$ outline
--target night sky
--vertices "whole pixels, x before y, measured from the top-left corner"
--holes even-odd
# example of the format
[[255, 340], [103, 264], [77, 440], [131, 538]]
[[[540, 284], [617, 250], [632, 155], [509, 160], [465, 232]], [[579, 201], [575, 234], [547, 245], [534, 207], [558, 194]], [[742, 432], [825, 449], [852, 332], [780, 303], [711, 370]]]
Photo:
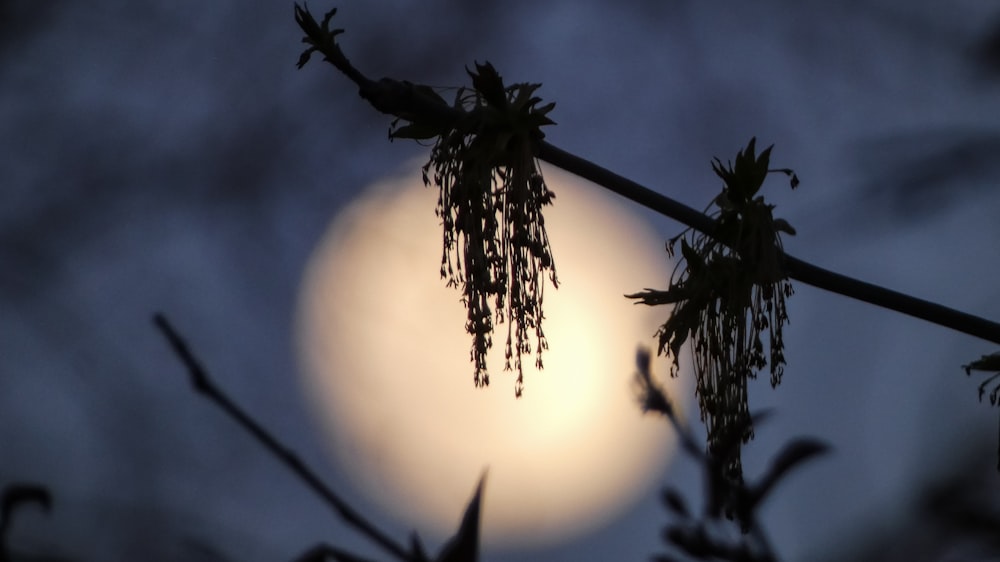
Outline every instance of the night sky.
[[[80, 560], [289, 560], [321, 540], [381, 558], [231, 420], [191, 390], [184, 370], [150, 322], [154, 311], [164, 312], [188, 339], [218, 382], [356, 506], [403, 542], [410, 530], [354, 491], [332, 456], [299, 388], [295, 332], [300, 280], [311, 253], [338, 210], [369, 185], [427, 150], [413, 142], [386, 142], [389, 120], [358, 97], [356, 87], [317, 58], [300, 72], [294, 66], [303, 47], [289, 2], [0, 1], [0, 480], [0, 484], [29, 481], [49, 486], [55, 502], [50, 516], [29, 507], [17, 515], [10, 542], [17, 551]], [[765, 195], [798, 231], [785, 250], [818, 265], [992, 319], [1000, 319], [1000, 225], [995, 216], [1000, 204], [1000, 10], [979, 1], [884, 0], [864, 2], [496, 1], [342, 2], [335, 22], [346, 54], [366, 73], [440, 86], [466, 84], [465, 67], [488, 59], [509, 82], [542, 82], [538, 96], [557, 103], [547, 140], [699, 209], [707, 205], [720, 187], [710, 168], [711, 157], [730, 158], [753, 136], [774, 147], [772, 164], [796, 169], [803, 185], [793, 193], [782, 178], [769, 181]], [[783, 383], [773, 392], [764, 377], [752, 386], [751, 405], [776, 412], [744, 454], [748, 473], [756, 475], [789, 437], [807, 434], [829, 442], [833, 452], [794, 473], [762, 511], [777, 548], [787, 559], [847, 559], [858, 544], [913, 531], [919, 490], [955, 471], [984, 475], [982, 486], [997, 498], [997, 410], [977, 401], [977, 379], [959, 368], [996, 345], [796, 283], [786, 335], [788, 365]], [[642, 560], [661, 549], [658, 533], [669, 516], [654, 493], [602, 529], [541, 551], [485, 551], [488, 560]], [[681, 459], [662, 478], [697, 499], [701, 490], [693, 465]], [[642, 210], [664, 239], [683, 227]], [[314, 1], [309, 7], [319, 16], [333, 5]]]

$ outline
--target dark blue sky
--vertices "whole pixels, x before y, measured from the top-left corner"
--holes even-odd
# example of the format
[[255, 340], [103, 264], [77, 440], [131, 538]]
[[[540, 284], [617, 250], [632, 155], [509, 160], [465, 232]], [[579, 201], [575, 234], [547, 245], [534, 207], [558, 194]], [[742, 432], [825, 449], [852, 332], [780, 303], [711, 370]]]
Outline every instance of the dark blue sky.
[[[354, 87], [319, 60], [296, 72], [300, 36], [288, 2], [0, 1], [0, 378], [0, 483], [32, 479], [51, 486], [57, 505], [49, 518], [23, 513], [12, 536], [19, 548], [91, 560], [213, 560], [209, 547], [232, 560], [286, 560], [319, 540], [359, 546], [335, 517], [217, 409], [192, 393], [178, 363], [150, 325], [151, 314], [163, 310], [186, 335], [219, 381], [359, 506], [402, 539], [409, 532], [350, 489], [329, 459], [296, 386], [294, 316], [300, 277], [310, 253], [340, 205], [423, 149], [407, 142], [386, 143], [388, 120], [359, 100]], [[1000, 115], [997, 111], [1000, 12], [983, 2], [882, 1], [860, 2], [460, 2], [455, 1], [343, 3], [338, 18], [347, 54], [367, 73], [443, 86], [461, 84], [472, 61], [490, 60], [509, 81], [543, 82], [539, 95], [557, 103], [548, 140], [701, 209], [719, 189], [708, 161], [732, 156], [751, 136], [775, 145], [772, 162], [795, 168], [804, 182], [794, 194], [775, 180], [768, 194], [798, 231], [785, 249], [817, 264], [990, 318], [1000, 318], [997, 295]], [[757, 383], [752, 400], [777, 410], [746, 454], [751, 474], [789, 437], [807, 433], [830, 441], [835, 453], [795, 474], [764, 511], [779, 550], [792, 559], [807, 557], [903, 513], [915, 485], [944, 470], [958, 447], [972, 451], [983, 470], [995, 465], [996, 412], [976, 402], [976, 386], [958, 367], [996, 346], [800, 285], [792, 302], [786, 377], [777, 392]], [[668, 517], [653, 497], [599, 532], [542, 552], [488, 553], [491, 560], [643, 559], [659, 548], [657, 533]], [[691, 469], [682, 464], [663, 477], [697, 492]], [[680, 226], [647, 214], [665, 238]]]

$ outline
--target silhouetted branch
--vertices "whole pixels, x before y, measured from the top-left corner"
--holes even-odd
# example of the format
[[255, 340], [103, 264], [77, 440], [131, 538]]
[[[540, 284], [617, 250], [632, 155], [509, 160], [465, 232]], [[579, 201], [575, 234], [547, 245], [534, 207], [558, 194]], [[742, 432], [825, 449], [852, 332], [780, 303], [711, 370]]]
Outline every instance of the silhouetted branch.
[[[311, 46], [299, 61], [300, 68], [313, 52], [318, 52], [358, 85], [360, 95], [380, 111], [416, 123], [445, 123], [458, 121], [468, 114], [447, 104], [441, 104], [436, 96], [427, 95], [426, 88], [408, 82], [384, 78], [375, 83], [351, 65], [334, 39], [343, 30], [328, 30], [328, 24], [335, 11], [330, 11], [320, 26], [305, 8], [295, 5], [296, 20], [306, 34], [304, 41]], [[1000, 324], [921, 299], [833, 272], [784, 254], [783, 265], [788, 276], [809, 285], [892, 310], [986, 340], [1000, 344]], [[539, 141], [535, 157], [583, 178], [705, 234], [712, 235], [713, 220], [701, 212], [625, 178], [590, 161], [565, 151], [547, 142]]]
[[398, 559], [406, 561], [414, 559], [407, 550], [383, 533], [353, 509], [324, 483], [300, 458], [245, 412], [215, 385], [183, 339], [162, 314], [155, 314], [154, 319], [155, 325], [163, 334], [189, 372], [192, 384], [196, 390], [214, 402], [240, 425], [251, 434], [299, 477], [349, 524]]
[[[827, 270], [786, 254], [784, 256], [784, 268], [789, 277], [812, 286], [918, 318], [996, 343], [1000, 343], [1000, 324], [937, 304]], [[601, 186], [641, 205], [684, 224], [703, 233], [711, 235], [714, 221], [707, 215], [602, 167], [590, 161], [570, 153], [543, 141], [539, 146], [538, 158]]]

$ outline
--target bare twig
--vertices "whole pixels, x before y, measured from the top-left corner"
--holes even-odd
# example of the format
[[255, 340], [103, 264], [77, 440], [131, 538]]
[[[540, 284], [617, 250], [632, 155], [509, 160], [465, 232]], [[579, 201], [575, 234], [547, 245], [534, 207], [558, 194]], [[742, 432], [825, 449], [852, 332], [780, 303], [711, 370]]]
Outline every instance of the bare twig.
[[154, 317], [154, 323], [171, 345], [174, 351], [188, 370], [194, 388], [216, 404], [261, 443], [298, 476], [318, 495], [339, 514], [342, 519], [398, 559], [406, 561], [414, 559], [407, 550], [382, 532], [353, 509], [317, 476], [299, 457], [244, 411], [213, 383], [208, 374], [191, 351], [184, 340], [162, 314], [156, 313]]

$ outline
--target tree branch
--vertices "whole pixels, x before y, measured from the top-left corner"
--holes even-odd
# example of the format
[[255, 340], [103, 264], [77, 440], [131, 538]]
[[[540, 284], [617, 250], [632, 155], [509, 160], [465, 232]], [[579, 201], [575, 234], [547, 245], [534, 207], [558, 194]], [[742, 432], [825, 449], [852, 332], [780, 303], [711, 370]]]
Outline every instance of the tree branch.
[[[934, 303], [843, 275], [812, 264], [784, 253], [784, 267], [789, 277], [812, 286], [921, 319], [996, 343], [1000, 345], [1000, 324]], [[542, 141], [539, 146], [538, 158], [573, 174], [590, 181], [654, 211], [678, 221], [694, 229], [710, 235], [714, 223], [710, 217], [696, 210], [582, 158]]]
[[331, 489], [294, 453], [238, 406], [221, 390], [215, 385], [183, 339], [162, 314], [156, 313], [154, 317], [154, 323], [171, 345], [176, 354], [188, 370], [194, 388], [216, 404], [261, 443], [298, 476], [318, 495], [339, 514], [341, 518], [399, 560], [408, 561], [414, 559], [406, 550], [355, 511]]
[[[408, 82], [384, 78], [376, 82], [367, 78], [350, 63], [334, 39], [341, 30], [329, 30], [328, 25], [333, 12], [328, 13], [321, 27], [307, 10], [295, 5], [296, 20], [306, 34], [303, 41], [311, 46], [298, 62], [301, 68], [311, 52], [319, 52], [358, 86], [360, 95], [380, 111], [416, 123], [438, 123], [456, 122], [469, 114], [459, 109], [440, 103], [439, 98], [423, 94], [425, 88]], [[830, 271], [785, 254], [784, 267], [789, 277], [813, 286], [930, 322], [995, 343], [1000, 345], [1000, 324], [969, 314]], [[711, 235], [714, 222], [707, 215], [549, 143], [542, 141], [538, 144], [536, 158], [574, 174], [705, 234]]]

